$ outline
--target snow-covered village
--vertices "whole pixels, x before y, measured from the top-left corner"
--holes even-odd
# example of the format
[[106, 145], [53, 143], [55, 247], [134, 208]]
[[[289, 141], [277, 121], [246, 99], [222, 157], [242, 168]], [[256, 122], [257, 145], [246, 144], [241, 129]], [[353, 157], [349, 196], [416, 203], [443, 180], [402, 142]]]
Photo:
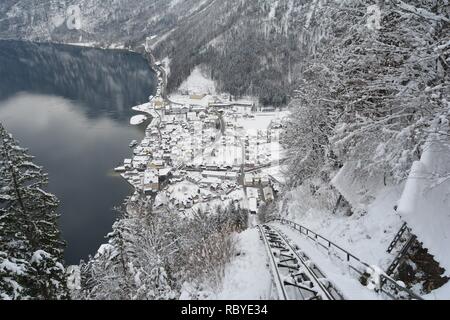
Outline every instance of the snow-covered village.
[[159, 85], [156, 96], [150, 96], [149, 102], [132, 108], [142, 114], [131, 117], [130, 124], [140, 124], [139, 119], [152, 119], [145, 131], [145, 137], [138, 145], [130, 144], [134, 149], [132, 158], [125, 159], [123, 165], [115, 169], [135, 188], [134, 200], [143, 195], [153, 204], [153, 210], [168, 207], [188, 216], [199, 210], [205, 212], [234, 205], [255, 215], [262, 204], [272, 203], [280, 190], [284, 179], [281, 170], [282, 148], [279, 142], [283, 119], [287, 114], [281, 110], [259, 111], [258, 103], [248, 100], [229, 101], [229, 95], [211, 95], [215, 90], [213, 82], [203, 77], [199, 69], [195, 69], [192, 75], [182, 87], [182, 93], [163, 99], [165, 71], [160, 62], [155, 62], [158, 69]]
[[[10, 0], [0, 4], [0, 300], [148, 300], [181, 301], [181, 306], [168, 311], [175, 316], [276, 316], [269, 302], [275, 300], [306, 300], [361, 300], [390, 301], [450, 300], [450, 100], [450, 21], [448, 0], [406, 1], [338, 0], [131, 0], [127, 1], [47, 0], [38, 3]], [[201, 301], [235, 301], [236, 305], [205, 307]], [[255, 301], [255, 305], [241, 306], [238, 301]]]

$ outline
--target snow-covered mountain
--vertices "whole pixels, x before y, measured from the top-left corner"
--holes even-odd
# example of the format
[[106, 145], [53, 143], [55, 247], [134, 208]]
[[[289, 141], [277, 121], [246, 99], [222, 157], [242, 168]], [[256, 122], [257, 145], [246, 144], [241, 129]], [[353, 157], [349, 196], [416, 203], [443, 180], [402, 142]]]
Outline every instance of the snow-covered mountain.
[[[178, 21], [193, 14], [209, 2], [204, 0], [174, 0], [170, 1], [160, 0], [108, 0], [104, 1], [90, 0], [48, 0], [44, 1], [6, 0], [0, 4], [0, 38], [21, 38], [35, 40], [48, 40], [68, 42], [93, 41], [106, 43], [139, 41], [148, 36], [159, 33], [176, 25]], [[80, 24], [76, 25], [78, 19]]]
[[295, 69], [302, 57], [301, 44], [302, 31], [309, 13], [316, 5], [316, 1], [304, 0], [228, 0], [224, 1], [212, 0], [109, 0], [105, 1], [89, 0], [51, 0], [41, 1], [5, 0], [0, 5], [0, 38], [8, 38], [71, 43], [76, 42], [90, 42], [99, 45], [121, 44], [135, 47], [143, 44], [146, 38], [150, 38], [153, 47], [160, 58], [170, 57], [172, 73], [169, 78], [169, 90], [176, 90], [183, 80], [187, 78], [197, 64], [206, 64], [209, 68], [213, 79], [217, 81], [220, 89], [236, 96], [248, 94], [258, 96], [264, 104], [282, 105], [288, 102], [295, 76]]

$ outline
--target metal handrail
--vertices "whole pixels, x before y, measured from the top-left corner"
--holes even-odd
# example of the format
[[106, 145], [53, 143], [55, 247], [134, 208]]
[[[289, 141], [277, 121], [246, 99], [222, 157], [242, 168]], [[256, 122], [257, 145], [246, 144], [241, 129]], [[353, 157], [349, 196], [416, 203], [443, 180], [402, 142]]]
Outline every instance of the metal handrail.
[[[343, 252], [346, 256], [347, 262], [350, 262], [352, 259], [359, 263], [366, 268], [371, 268], [371, 266], [360, 259], [353, 254], [344, 249], [340, 246], [331, 241], [317, 233], [311, 230], [310, 229], [299, 224], [282, 218], [278, 218], [274, 219], [277, 220], [284, 224], [291, 225], [293, 228], [309, 238], [326, 249], [328, 250], [333, 247]], [[316, 240], [321, 239], [326, 242], [327, 246], [326, 246]]]
[[[326, 277], [316, 264], [309, 264], [310, 259], [307, 255], [298, 251], [298, 247], [294, 247], [286, 237], [275, 228], [267, 225], [258, 225], [259, 232], [264, 243], [265, 248], [269, 258], [269, 264], [275, 285], [277, 289], [279, 299], [288, 300], [296, 297], [296, 295], [290, 296], [291, 292], [286, 289], [290, 286], [299, 289], [302, 299], [306, 299], [301, 291], [306, 291], [314, 295], [311, 299], [320, 298], [324, 300], [340, 300], [344, 298], [338, 289], [334, 287], [332, 283], [326, 285], [321, 281]], [[285, 268], [288, 269], [288, 274], [284, 275], [280, 271]]]
[[[333, 242], [311, 230], [310, 229], [292, 221], [282, 218], [274, 218], [273, 221], [279, 221], [283, 224], [287, 224], [319, 245], [323, 247], [328, 251], [333, 247], [346, 254], [347, 262], [350, 263], [352, 259], [354, 260], [367, 270], [370, 271], [375, 272], [374, 268], [354, 255]], [[382, 274], [381, 273], [380, 278], [381, 287], [378, 289], [393, 299], [397, 299], [390, 291], [385, 289], [384, 285], [389, 283], [392, 286], [397, 290], [406, 293], [411, 299], [424, 300], [422, 298], [407, 288], [399, 284], [392, 278], [388, 275]], [[353, 266], [349, 265], [350, 268], [355, 271], [362, 276], [366, 273]], [[325, 241], [327, 246], [317, 240], [321, 239]]]

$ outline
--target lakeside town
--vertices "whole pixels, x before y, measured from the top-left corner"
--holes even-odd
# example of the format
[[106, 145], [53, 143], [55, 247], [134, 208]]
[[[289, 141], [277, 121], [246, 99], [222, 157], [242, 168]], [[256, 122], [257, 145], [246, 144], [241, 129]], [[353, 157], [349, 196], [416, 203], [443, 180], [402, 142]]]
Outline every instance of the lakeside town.
[[[133, 149], [133, 157], [124, 160], [123, 165], [114, 169], [132, 185], [135, 191], [131, 199], [131, 203], [139, 197], [144, 197], [151, 201], [154, 210], [166, 207], [175, 209], [184, 216], [189, 216], [199, 211], [206, 213], [218, 208], [233, 205], [255, 216], [261, 207], [274, 201], [279, 193], [284, 182], [281, 172], [282, 150], [279, 140], [282, 127], [282, 120], [286, 112], [269, 108], [261, 109], [255, 101], [242, 99], [234, 101], [226, 94], [216, 95], [215, 91], [203, 86], [182, 86], [176, 94], [167, 97], [165, 90], [166, 72], [163, 62], [153, 60], [152, 55], [150, 60], [158, 79], [158, 85], [155, 96], [149, 96], [149, 102], [132, 108], [138, 113], [129, 121], [133, 126], [149, 122], [142, 142], [132, 141], [129, 146]], [[192, 83], [205, 81], [197, 68], [193, 73]]]

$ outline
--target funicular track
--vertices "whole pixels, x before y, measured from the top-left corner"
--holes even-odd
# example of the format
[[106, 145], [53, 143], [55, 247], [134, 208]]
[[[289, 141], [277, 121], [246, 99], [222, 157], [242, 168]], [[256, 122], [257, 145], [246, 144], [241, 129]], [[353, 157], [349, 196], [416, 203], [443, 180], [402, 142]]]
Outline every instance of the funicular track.
[[269, 263], [279, 300], [344, 300], [343, 296], [331, 283], [324, 274], [309, 258], [301, 249], [291, 243], [287, 238], [274, 228], [266, 225], [258, 226], [258, 227], [269, 258]]
[[293, 229], [298, 232], [309, 240], [316, 244], [318, 249], [322, 248], [327, 254], [332, 255], [348, 265], [348, 268], [354, 272], [359, 276], [359, 280], [363, 285], [367, 285], [370, 274], [378, 276], [374, 290], [378, 293], [394, 300], [422, 300], [422, 298], [407, 288], [402, 284], [397, 282], [389, 275], [385, 273], [380, 273], [371, 266], [335, 243], [307, 228], [292, 221], [281, 218], [274, 219], [274, 220]]

